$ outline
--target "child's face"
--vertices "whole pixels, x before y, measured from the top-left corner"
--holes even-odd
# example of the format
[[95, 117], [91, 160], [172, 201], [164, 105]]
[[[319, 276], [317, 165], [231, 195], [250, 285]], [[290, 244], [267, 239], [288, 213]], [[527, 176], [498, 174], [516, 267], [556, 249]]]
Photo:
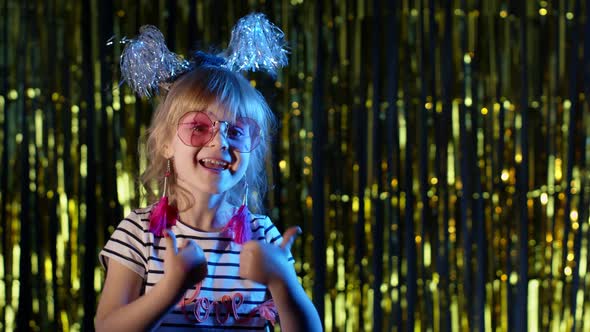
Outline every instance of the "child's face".
[[231, 119], [224, 118], [224, 113], [217, 105], [213, 104], [203, 111], [217, 126], [213, 138], [201, 147], [192, 146], [181, 139], [182, 126], [187, 126], [186, 120], [178, 126], [176, 135], [172, 139], [171, 146], [175, 170], [179, 183], [195, 194], [201, 193], [214, 194], [220, 194], [230, 189], [240, 181], [245, 174], [249, 161], [250, 154], [240, 152], [232, 140], [232, 134], [228, 132], [227, 127]]

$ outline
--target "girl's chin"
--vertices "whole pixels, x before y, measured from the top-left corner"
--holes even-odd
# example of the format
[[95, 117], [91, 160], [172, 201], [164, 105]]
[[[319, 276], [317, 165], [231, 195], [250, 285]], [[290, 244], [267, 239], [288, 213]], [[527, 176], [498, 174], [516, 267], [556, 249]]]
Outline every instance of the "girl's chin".
[[192, 187], [194, 192], [212, 195], [220, 195], [228, 191], [232, 187], [221, 185], [207, 185], [203, 186], [202, 182], [201, 184], [196, 186]]
[[[217, 195], [222, 194], [228, 191], [240, 181], [235, 181], [235, 183], [231, 183], [227, 177], [222, 174], [218, 177], [213, 177], [209, 174], [205, 174], [208, 176], [203, 176], [202, 177], [203, 173], [199, 172], [200, 174], [192, 178], [187, 180], [179, 179], [179, 184], [183, 186], [190, 191], [196, 194], [201, 193], [213, 195]], [[204, 172], [208, 172], [203, 169], [200, 169]]]

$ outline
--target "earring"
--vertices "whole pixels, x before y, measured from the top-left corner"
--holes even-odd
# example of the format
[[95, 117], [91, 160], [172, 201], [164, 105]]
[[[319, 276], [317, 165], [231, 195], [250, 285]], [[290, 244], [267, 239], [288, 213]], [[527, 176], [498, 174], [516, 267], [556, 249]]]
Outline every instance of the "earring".
[[251, 215], [247, 207], [248, 190], [248, 186], [246, 182], [245, 187], [245, 193], [242, 204], [237, 211], [232, 217], [226, 226], [225, 225], [224, 231], [228, 231], [233, 239], [237, 244], [244, 244], [252, 238], [251, 221]]
[[176, 219], [178, 215], [178, 211], [176, 207], [169, 204], [167, 192], [167, 183], [171, 173], [171, 159], [167, 159], [167, 167], [164, 179], [164, 187], [162, 196], [158, 203], [153, 207], [149, 217], [150, 221], [149, 229], [155, 236], [163, 236], [165, 229], [172, 227], [176, 223]]

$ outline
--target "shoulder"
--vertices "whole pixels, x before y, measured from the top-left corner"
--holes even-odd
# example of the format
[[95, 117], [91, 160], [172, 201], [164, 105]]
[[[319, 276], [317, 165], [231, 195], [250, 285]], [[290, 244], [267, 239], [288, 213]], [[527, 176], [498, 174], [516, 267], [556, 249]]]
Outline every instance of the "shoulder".
[[110, 237], [132, 237], [140, 240], [144, 243], [150, 239], [153, 241], [153, 239], [149, 230], [149, 218], [152, 206], [140, 208], [131, 210], [119, 223]]
[[253, 226], [263, 225], [267, 225], [272, 224], [272, 222], [269, 216], [261, 214], [257, 214], [251, 213], [251, 221]]
[[281, 235], [279, 230], [269, 217], [265, 215], [256, 214], [252, 214], [252, 229], [255, 239], [266, 241], [264, 242], [274, 243], [281, 239]]
[[120, 263], [133, 271], [145, 279], [149, 254], [149, 248], [153, 246], [153, 237], [149, 231], [149, 213], [152, 207], [138, 209], [132, 210], [127, 216], [120, 221], [102, 250], [99, 254], [100, 263], [106, 268], [110, 259], [114, 259]]
[[252, 214], [251, 217], [251, 227], [253, 231], [253, 232], [257, 232], [261, 230], [262, 230], [263, 234], [268, 229], [274, 227], [274, 225], [269, 216], [260, 214]]
[[130, 231], [134, 233], [143, 233], [149, 231], [149, 216], [152, 206], [147, 206], [149, 207], [140, 208], [133, 210], [122, 219], [119, 224], [118, 229], [124, 229]]

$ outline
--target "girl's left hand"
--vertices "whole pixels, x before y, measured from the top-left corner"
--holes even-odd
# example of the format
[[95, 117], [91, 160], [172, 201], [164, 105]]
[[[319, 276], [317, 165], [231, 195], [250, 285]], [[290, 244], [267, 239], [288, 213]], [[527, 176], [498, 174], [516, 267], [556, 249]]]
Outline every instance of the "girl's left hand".
[[296, 274], [292, 264], [288, 260], [291, 248], [297, 236], [302, 230], [298, 227], [290, 227], [283, 235], [283, 240], [280, 246], [268, 243], [252, 240], [244, 244], [240, 257], [240, 277], [247, 279], [266, 285], [279, 281], [285, 280], [289, 274]]

